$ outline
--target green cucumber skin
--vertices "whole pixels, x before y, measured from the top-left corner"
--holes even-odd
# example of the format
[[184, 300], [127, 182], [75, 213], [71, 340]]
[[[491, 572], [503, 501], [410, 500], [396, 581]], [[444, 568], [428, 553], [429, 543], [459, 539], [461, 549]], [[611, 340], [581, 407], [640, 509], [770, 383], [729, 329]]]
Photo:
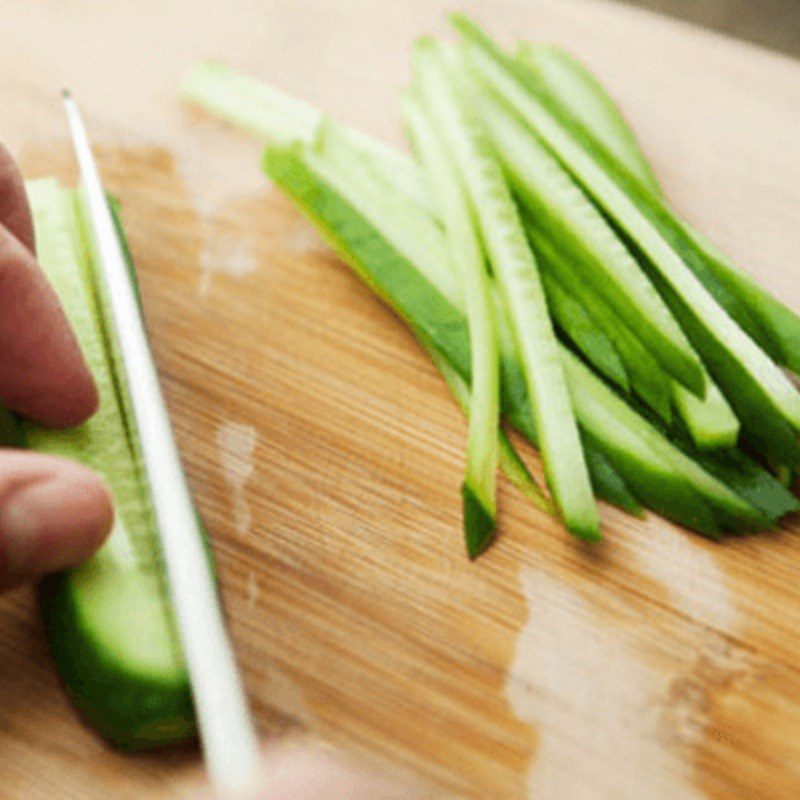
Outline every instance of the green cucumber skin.
[[624, 365], [614, 345], [585, 309], [553, 275], [546, 271], [537, 251], [537, 259], [542, 267], [542, 281], [547, 298], [548, 306], [558, 331], [579, 350], [598, 372], [626, 392], [630, 390], [628, 375]]
[[185, 675], [169, 682], [132, 672], [106, 649], [98, 645], [81, 620], [80, 609], [69, 573], [61, 573], [47, 577], [39, 586], [38, 598], [49, 649], [73, 704], [98, 734], [122, 750], [136, 751], [161, 747], [195, 738], [196, 731], [190, 686]]
[[[98, 733], [120, 749], [139, 750], [168, 745], [195, 737], [195, 727], [189, 680], [179, 654], [156, 565], [125, 560], [109, 545], [82, 567], [47, 577], [39, 586], [38, 596], [47, 642], [70, 697], [79, 712]], [[83, 427], [52, 434], [26, 422], [21, 426], [26, 445], [81, 461], [105, 473], [116, 499], [126, 504], [117, 508], [118, 523], [133, 534], [151, 534], [148, 511], [130, 505], [132, 494], [117, 494], [135, 462], [129, 439], [131, 432], [116, 394], [121, 383], [112, 373], [96, 296], [85, 282], [85, 293], [77, 292], [75, 279], [64, 277], [55, 281], [56, 289], [63, 280], [62, 301], [85, 349], [88, 344], [101, 391], [101, 411]], [[47, 253], [40, 252], [40, 261], [52, 280], [63, 270], [86, 270], [85, 280], [91, 275], [91, 257], [78, 211], [78, 196], [58, 188], [53, 181], [50, 186], [31, 188], [35, 194], [34, 219], [43, 234], [51, 236], [47, 251], [55, 254], [55, 243], [60, 241], [64, 260], [50, 264]], [[114, 444], [112, 455], [131, 460], [112, 474], [103, 459], [104, 445]], [[78, 326], [90, 318], [93, 325]], [[69, 235], [69, 240], [52, 238]]]
[[495, 530], [495, 521], [493, 510], [487, 507], [478, 495], [468, 484], [464, 482], [462, 489], [464, 529], [467, 553], [470, 559], [475, 559], [485, 551], [493, 539]]

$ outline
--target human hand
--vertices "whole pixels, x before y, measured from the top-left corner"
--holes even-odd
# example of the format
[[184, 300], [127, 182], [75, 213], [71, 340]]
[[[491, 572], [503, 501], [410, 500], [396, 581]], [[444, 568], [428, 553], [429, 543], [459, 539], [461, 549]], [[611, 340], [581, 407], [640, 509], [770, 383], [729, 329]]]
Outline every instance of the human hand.
[[[18, 414], [47, 426], [64, 427], [80, 424], [96, 410], [98, 399], [95, 385], [57, 298], [36, 261], [32, 221], [20, 173], [8, 152], [0, 145], [0, 402]], [[63, 459], [23, 451], [0, 449], [0, 590], [82, 562], [95, 551], [106, 537], [113, 520], [113, 508], [104, 481], [85, 467]]]

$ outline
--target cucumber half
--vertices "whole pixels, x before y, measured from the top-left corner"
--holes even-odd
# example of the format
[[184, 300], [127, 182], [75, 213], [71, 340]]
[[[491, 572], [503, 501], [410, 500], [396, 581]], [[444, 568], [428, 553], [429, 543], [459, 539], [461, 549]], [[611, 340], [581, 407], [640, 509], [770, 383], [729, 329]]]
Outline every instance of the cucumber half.
[[103, 314], [94, 285], [93, 260], [78, 194], [60, 188], [55, 180], [45, 179], [28, 183], [40, 264], [57, 292], [95, 378], [101, 398], [98, 412], [83, 425], [67, 430], [46, 429], [28, 422], [22, 424], [23, 442], [31, 449], [76, 460], [99, 472], [107, 482], [115, 503], [116, 521], [109, 540], [94, 557], [80, 567], [46, 578], [40, 586], [40, 604], [48, 643], [72, 701], [88, 722], [104, 737], [124, 749], [140, 749], [173, 743], [193, 737], [195, 728], [189, 681], [175, 630], [158, 551], [156, 526], [134, 441], [133, 427], [125, 416], [124, 379], [112, 367], [111, 350], [102, 324]]

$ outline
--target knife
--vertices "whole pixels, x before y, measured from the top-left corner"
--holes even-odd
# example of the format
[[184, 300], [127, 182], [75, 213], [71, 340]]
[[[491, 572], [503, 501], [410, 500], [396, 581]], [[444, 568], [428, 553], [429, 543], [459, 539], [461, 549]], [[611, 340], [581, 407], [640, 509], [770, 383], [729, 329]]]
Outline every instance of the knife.
[[133, 279], [130, 274], [80, 112], [68, 89], [63, 91], [63, 99], [74, 150], [84, 188], [91, 232], [98, 256], [102, 287], [107, 299], [118, 352], [129, 388], [130, 406], [138, 431], [145, 476], [156, 518], [160, 546], [180, 640], [188, 670], [202, 748], [212, 786], [222, 800], [256, 800], [260, 773], [258, 739], [224, 620], [223, 613], [173, 433], [142, 318]]

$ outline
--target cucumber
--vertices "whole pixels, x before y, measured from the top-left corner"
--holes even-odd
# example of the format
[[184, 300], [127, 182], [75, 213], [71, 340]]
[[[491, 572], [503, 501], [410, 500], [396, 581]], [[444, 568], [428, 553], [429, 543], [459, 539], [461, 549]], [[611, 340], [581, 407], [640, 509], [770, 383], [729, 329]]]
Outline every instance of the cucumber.
[[581, 303], [614, 345], [626, 370], [631, 391], [645, 403], [649, 408], [666, 422], [671, 422], [671, 383], [669, 378], [660, 368], [632, 331], [618, 319], [612, 307], [599, 297], [578, 277], [573, 274], [572, 261], [555, 247], [546, 236], [533, 225], [529, 223], [527, 230], [543, 269], [548, 274], [561, 281], [564, 286], [569, 288], [575, 301]]
[[414, 55], [415, 80], [423, 103], [441, 131], [465, 185], [491, 267], [504, 299], [526, 382], [549, 489], [568, 529], [579, 538], [599, 539], [599, 518], [575, 420], [557, 353], [556, 342], [535, 260], [526, 239], [519, 215], [500, 168], [476, 118], [471, 113], [468, 86], [461, 81], [459, 51], [448, 50], [429, 39], [417, 42]]
[[[256, 79], [241, 74], [220, 62], [207, 61], [194, 64], [181, 84], [181, 93], [184, 98], [267, 142], [287, 144], [296, 141], [312, 142], [321, 123], [332, 123], [314, 107]], [[424, 208], [431, 207], [430, 196], [420, 169], [408, 155], [356, 129], [341, 126], [340, 131], [382, 174], [390, 184]]]
[[[688, 516], [694, 529], [713, 536], [724, 530], [738, 531], [767, 529], [772, 526], [772, 520], [719, 479], [674, 445], [659, 431], [631, 408], [597, 377], [572, 353], [563, 348], [562, 356], [571, 392], [582, 422], [589, 434], [607, 446], [618, 459], [614, 462], [635, 490], [640, 489], [651, 495], [645, 501], [665, 516], [679, 521]], [[660, 480], [664, 481], [663, 491], [676, 494], [663, 508], [659, 508], [660, 502], [653, 494]], [[643, 482], [637, 478], [636, 469], [647, 470], [652, 474]], [[694, 502], [682, 485], [692, 490], [699, 502]], [[662, 474], [659, 479], [656, 467]]]
[[[516, 59], [527, 67], [521, 76], [547, 95], [552, 107], [577, 126], [585, 126], [588, 135], [615, 157], [646, 190], [660, 196], [661, 192], [650, 167], [627, 124], [611, 98], [582, 64], [558, 46], [521, 43]], [[762, 288], [696, 231], [681, 221], [681, 235], [690, 239], [695, 258], [688, 257], [686, 263], [716, 300], [753, 340], [778, 363], [800, 374], [800, 317]], [[312, 107], [256, 80], [239, 74], [223, 64], [205, 62], [195, 65], [182, 86], [184, 96], [215, 114], [269, 141], [302, 139], [310, 142], [321, 115]], [[362, 145], [365, 155], [379, 164], [390, 183], [424, 207], [430, 208], [429, 199], [418, 169], [408, 157], [353, 129], [348, 129], [354, 143]]]
[[[264, 164], [269, 176], [301, 206], [356, 272], [419, 331], [427, 346], [435, 348], [466, 384], [469, 380], [469, 344], [466, 320], [458, 300], [452, 306], [430, 280], [447, 282], [448, 269], [441, 265], [426, 276], [383, 235], [384, 211], [373, 204], [355, 205], [368, 170], [356, 159], [346, 174], [337, 174], [325, 164], [326, 143], [324, 135], [311, 148], [300, 145], [267, 147]], [[706, 496], [697, 492], [687, 480], [687, 473], [695, 480], [694, 468], [682, 462], [668, 441], [584, 367], [588, 377], [581, 386], [571, 389], [595, 486], [601, 494], [638, 513], [637, 497], [668, 518], [712, 536], [724, 529], [753, 524], [758, 514], [722, 484], [699, 472]], [[510, 421], [535, 443], [535, 435], [525, 395], [525, 384], [505, 340], [502, 344], [504, 380], [503, 407]], [[373, 195], [382, 198], [393, 213], [398, 213], [398, 198], [388, 199], [393, 190], [378, 176], [372, 176], [384, 190]], [[498, 333], [505, 338], [510, 334], [500, 324]], [[642, 441], [642, 432], [652, 441]], [[561, 352], [562, 359], [572, 356]]]
[[[746, 431], [765, 453], [797, 462], [800, 448], [795, 441], [794, 453], [779, 437], [779, 429], [797, 430], [800, 425], [800, 395], [767, 355], [721, 307], [685, 262], [692, 250], [690, 243], [677, 241], [676, 233], [683, 229], [659, 198], [646, 190], [620, 165], [578, 127], [568, 128], [542, 97], [536, 96], [518, 76], [523, 68], [504, 53], [474, 25], [462, 17], [455, 22], [468, 43], [474, 69], [489, 90], [500, 97], [524, 119], [625, 236], [626, 242], [636, 250], [654, 282], [740, 419]], [[776, 424], [760, 428], [756, 420], [771, 416]]]
[[78, 195], [61, 189], [54, 180], [44, 179], [27, 184], [34, 222], [39, 262], [58, 294], [98, 386], [100, 401], [98, 413], [83, 425], [69, 430], [52, 430], [27, 422], [22, 425], [25, 444], [33, 450], [76, 459], [105, 477], [115, 504], [116, 521], [108, 542], [83, 566], [45, 579], [39, 589], [40, 605], [49, 646], [70, 696], [79, 711], [100, 734], [124, 749], [142, 749], [193, 738], [195, 727], [188, 676], [177, 640], [160, 564], [154, 518], [120, 398], [124, 383], [112, 367], [94, 286], [94, 275], [86, 231], [82, 229]]
[[547, 43], [520, 42], [517, 46], [516, 55], [517, 60], [528, 67], [528, 73], [539, 91], [546, 92], [554, 103], [560, 104], [566, 114], [584, 126], [644, 185], [657, 195], [661, 190], [652, 168], [642, 152], [634, 134], [614, 101], [594, 76], [581, 62], [562, 47]]
[[576, 302], [580, 302], [614, 344], [627, 371], [632, 391], [664, 421], [669, 422], [672, 418], [670, 404], [674, 405], [699, 449], [716, 449], [735, 446], [740, 430], [739, 421], [715, 382], [706, 374], [706, 396], [702, 401], [680, 384], [664, 375], [635, 336], [606, 303], [572, 275], [570, 266], [563, 254], [557, 251], [545, 234], [529, 222], [527, 229], [544, 271], [561, 278], [562, 282], [569, 281]]
[[[292, 198], [317, 227], [323, 237], [364, 282], [413, 328], [426, 347], [434, 347], [469, 386], [471, 378], [467, 324], [453, 275], [446, 262], [435, 264], [424, 251], [425, 265], [415, 262], [421, 253], [414, 243], [442, 233], [431, 217], [422, 213], [369, 164], [359, 157], [358, 149], [345, 139], [340, 138], [335, 127], [322, 126], [313, 145], [268, 145], [264, 154], [264, 168], [268, 176]], [[510, 422], [538, 447], [525, 384], [513, 347], [500, 323], [503, 392], [500, 405]], [[592, 480], [596, 491], [611, 502], [631, 503], [630, 494], [621, 489], [625, 484], [607, 460], [596, 458]], [[395, 230], [406, 233], [398, 238], [394, 236]], [[442, 243], [436, 249], [443, 254]]]
[[[377, 260], [360, 263], [351, 246], [359, 238], [380, 238], [389, 221], [383, 211], [402, 219], [404, 210], [394, 200], [386, 204], [380, 201], [398, 192], [415, 201], [418, 207], [410, 216], [416, 221], [426, 218], [425, 226], [437, 227], [432, 217], [437, 212], [425, 195], [419, 172], [409, 159], [392, 159], [392, 168], [377, 168], [376, 159], [358, 155], [357, 137], [348, 136], [351, 132], [339, 129], [348, 140], [349, 152], [341, 162], [341, 171], [335, 176], [324, 165], [318, 136], [315, 154], [297, 149], [268, 148], [264, 162], [266, 171], [274, 177], [281, 172], [284, 187], [307, 212], [313, 205], [315, 222], [350, 266], [390, 304], [402, 313], [395, 300], [404, 296], [379, 268], [382, 246], [368, 247], [361, 243], [357, 249], [361, 255], [373, 254]], [[692, 510], [684, 514], [680, 507], [670, 507], [674, 494], [658, 479], [650, 481], [628, 463], [626, 470], [628, 482], [608, 456], [619, 449], [618, 444], [601, 444], [592, 437], [581, 419], [584, 450], [595, 490], [602, 496], [632, 513], [641, 513], [641, 507], [631, 490], [636, 485], [638, 497], [674, 520], [693, 528], [693, 517], [718, 530], [726, 523], [707, 501], [701, 499], [704, 511], [696, 510], [696, 498], [692, 500]], [[438, 325], [436, 303], [429, 303], [431, 287], [442, 297], [450, 298], [452, 308], [462, 309], [463, 301], [449, 271], [437, 262], [423, 279], [416, 264], [416, 272], [404, 273], [413, 286], [422, 279], [424, 300], [419, 309], [418, 319], [426, 324], [428, 334], [417, 332], [420, 342], [448, 366], [466, 390], [469, 380], [468, 359], [464, 359], [463, 335], [459, 335], [455, 327]], [[720, 459], [745, 457], [735, 451], [718, 457], [697, 453], [687, 444], [686, 451], [710, 473], [714, 474], [747, 499], [759, 498], [762, 505], [752, 502], [773, 520], [793, 509], [796, 502], [773, 478], [751, 462], [749, 471], [718, 464]], [[503, 409], [509, 421], [536, 445], [536, 434], [528, 406], [524, 382], [509, 335], [498, 314], [503, 368]], [[717, 299], [755, 339], [754, 333], [743, 322], [746, 307], [726, 288], [727, 295], [721, 299], [721, 284], [714, 285], [707, 269], [706, 275], [698, 275]], [[359, 202], [365, 197], [362, 166], [371, 160], [373, 171], [381, 173], [368, 202]], [[583, 103], [585, 125], [597, 127], [600, 104]], [[238, 113], [258, 106], [233, 93], [227, 100]], [[407, 257], [408, 242], [419, 238], [408, 227], [405, 242], [398, 242], [397, 228], [390, 250], [396, 246]], [[406, 302], [404, 316], [414, 328], [414, 303]], [[729, 310], [732, 300], [739, 302], [738, 316]], [[350, 215], [343, 211], [342, 202], [352, 216], [343, 229], [340, 223]], [[662, 465], [671, 481], [675, 480], [674, 471]], [[737, 424], [728, 412], [728, 431]], [[466, 320], [462, 316], [456, 327], [466, 328]], [[712, 524], [708, 520], [709, 507], [716, 516]], [[274, 132], [264, 129], [263, 135], [274, 138]], [[616, 110], [610, 104], [605, 113], [611, 114]], [[448, 323], [453, 322], [448, 309], [445, 315]], [[625, 125], [621, 118], [610, 125]], [[395, 175], [401, 172], [402, 176], [398, 182]], [[420, 216], [421, 206], [427, 213]]]
[[[510, 482], [540, 510], [551, 515], [554, 511], [552, 505], [542, 492], [536, 481], [503, 430], [498, 428], [498, 464]], [[439, 371], [463, 413], [468, 416], [470, 408], [470, 389], [463, 379], [434, 348], [429, 348], [428, 353], [433, 363]]]
[[[548, 307], [557, 329], [591, 364], [599, 373], [621, 388], [625, 393], [631, 389], [625, 367], [615, 346], [593, 319], [589, 313], [559, 281], [555, 274], [542, 268], [541, 276], [547, 299]], [[541, 263], [537, 252], [537, 261]]]
[[[530, 68], [531, 79], [538, 79], [537, 88], [548, 93], [553, 102], [561, 105], [566, 115], [570, 115], [581, 124], [648, 189], [655, 194], [661, 195], [661, 190], [656, 177], [637, 140], [612, 98], [584, 65], [562, 48], [556, 45], [522, 42], [517, 47], [517, 59]], [[717, 385], [707, 376], [706, 398], [701, 400], [678, 384], [672, 384], [672, 400], [691, 434], [696, 445], [702, 449], [728, 448], [735, 445], [739, 432], [739, 423]], [[721, 303], [738, 322], [737, 315]], [[800, 335], [796, 341], [800, 353]], [[727, 268], [735, 270], [729, 263]]]
[[430, 194], [435, 201], [443, 227], [452, 265], [460, 274], [468, 319], [471, 355], [471, 382], [466, 474], [462, 487], [464, 530], [468, 555], [473, 559], [484, 551], [493, 537], [496, 526], [496, 473], [498, 454], [499, 388], [499, 362], [495, 334], [494, 313], [483, 253], [471, 210], [456, 167], [444, 146], [441, 135], [416, 98], [409, 94], [404, 97], [404, 117], [413, 143], [426, 175]]
[[484, 126], [495, 146], [496, 151], [512, 186], [538, 227], [546, 229], [552, 241], [574, 256], [573, 269], [599, 296], [614, 307], [616, 313], [633, 330], [665, 371], [700, 394], [704, 391], [702, 367], [698, 358], [658, 293], [630, 253], [604, 218], [553, 156], [503, 104], [489, 95], [483, 95], [478, 104]]
[[[649, 164], [619, 109], [603, 87], [581, 63], [560, 47], [552, 45], [521, 43], [517, 50], [517, 59], [530, 68], [529, 74], [539, 90], [547, 92], [552, 102], [577, 121], [647, 189], [656, 195], [662, 196], [662, 191]], [[729, 258], [704, 237], [680, 220], [681, 238], [688, 238], [695, 253], [687, 258], [687, 264], [717, 301], [744, 330], [778, 363], [800, 373], [800, 317], [761, 287], [746, 273], [734, 265]]]

